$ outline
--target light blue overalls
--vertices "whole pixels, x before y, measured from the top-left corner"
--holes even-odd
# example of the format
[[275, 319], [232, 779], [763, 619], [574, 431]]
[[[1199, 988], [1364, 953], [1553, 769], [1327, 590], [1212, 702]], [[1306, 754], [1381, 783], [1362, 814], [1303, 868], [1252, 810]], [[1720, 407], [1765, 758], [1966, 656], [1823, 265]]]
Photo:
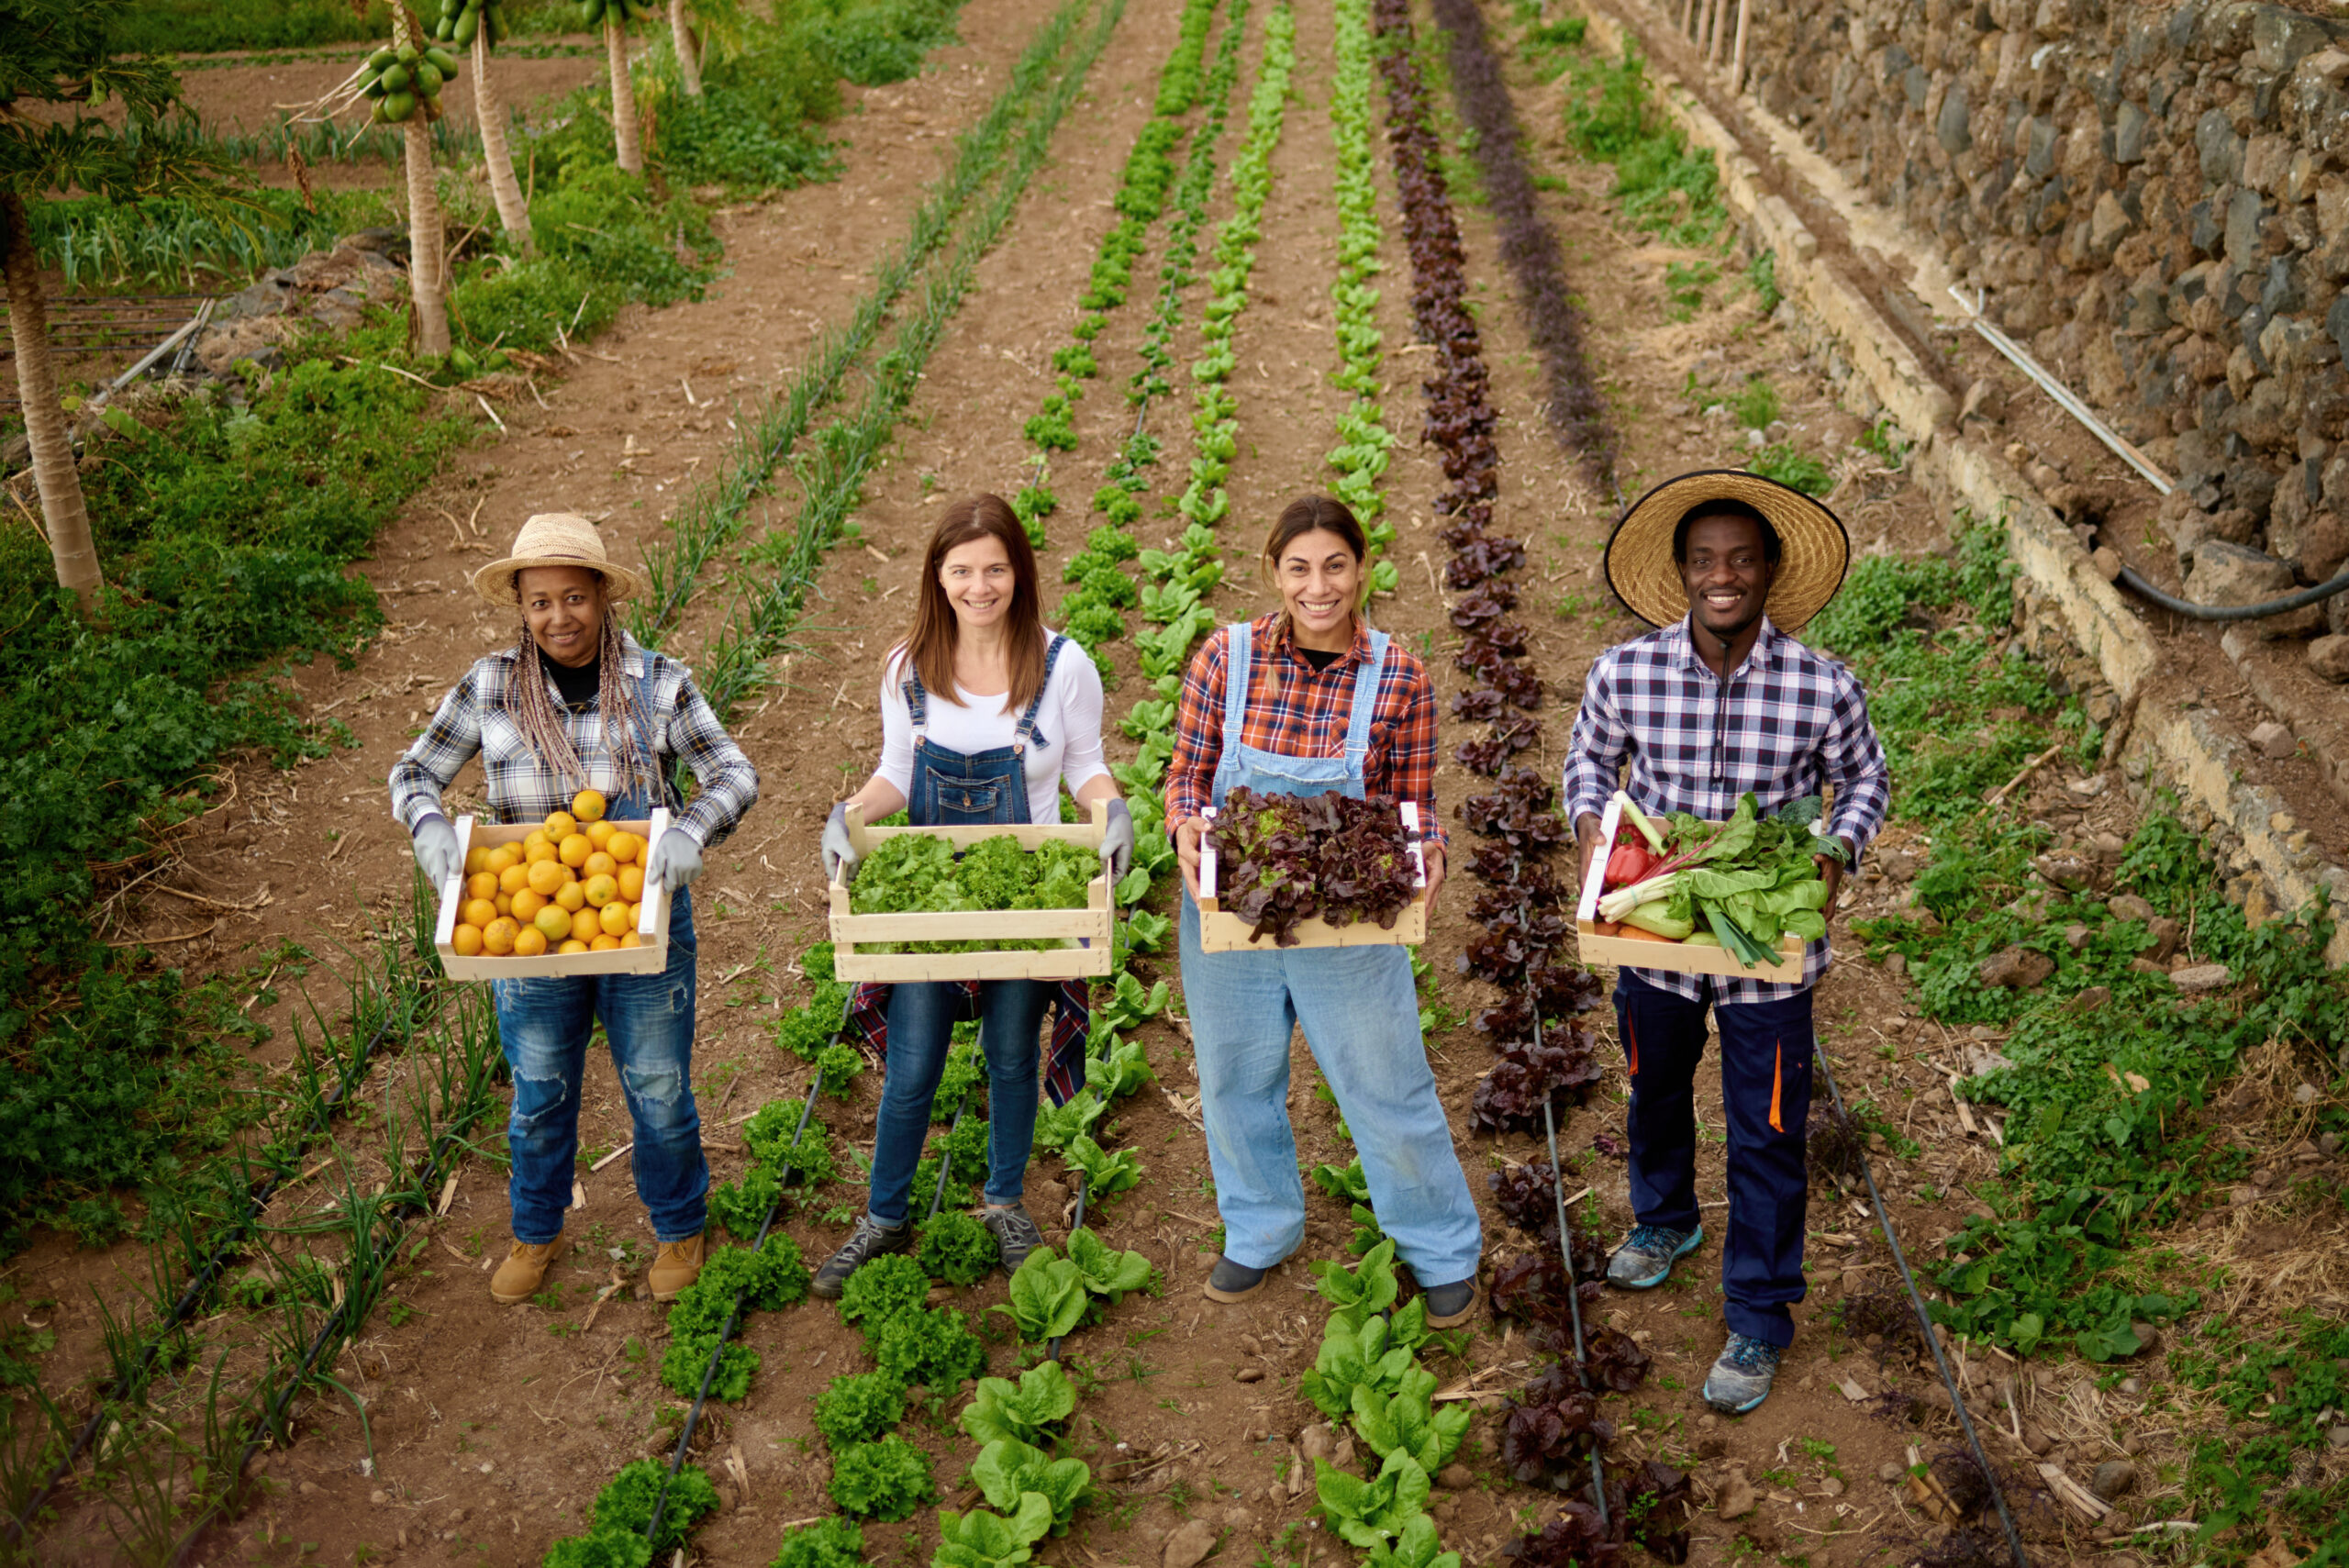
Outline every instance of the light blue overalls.
[[[1302, 1241], [1307, 1213], [1296, 1145], [1286, 1111], [1292, 1027], [1299, 1025], [1356, 1142], [1376, 1218], [1423, 1288], [1455, 1283], [1475, 1275], [1481, 1253], [1481, 1228], [1424, 1051], [1408, 950], [1399, 944], [1209, 953], [1201, 951], [1197, 906], [1186, 895], [1180, 925], [1180, 973], [1195, 1040], [1205, 1123], [1228, 1259], [1249, 1268], [1269, 1268], [1288, 1257]], [[1252, 673], [1251, 626], [1243, 621], [1228, 628], [1224, 724], [1211, 795], [1219, 803], [1238, 785], [1265, 793], [1364, 796], [1373, 715], [1389, 650], [1386, 633], [1372, 631], [1368, 661], [1356, 671], [1342, 757], [1302, 759], [1248, 747], [1241, 740]]]

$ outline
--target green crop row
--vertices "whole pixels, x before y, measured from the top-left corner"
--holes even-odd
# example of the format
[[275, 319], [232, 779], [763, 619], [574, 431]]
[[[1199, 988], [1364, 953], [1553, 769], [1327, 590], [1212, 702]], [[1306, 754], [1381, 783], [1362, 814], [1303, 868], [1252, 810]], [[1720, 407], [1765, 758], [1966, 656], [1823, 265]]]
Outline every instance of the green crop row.
[[1336, 421], [1341, 442], [1325, 459], [1335, 475], [1330, 493], [1353, 510], [1370, 536], [1372, 592], [1395, 592], [1400, 579], [1393, 562], [1379, 559], [1395, 538], [1393, 524], [1383, 518], [1384, 500], [1379, 484], [1395, 441], [1378, 401], [1384, 338], [1376, 317], [1380, 291], [1369, 284], [1382, 270], [1370, 125], [1372, 43], [1368, 0], [1341, 0], [1335, 10], [1335, 61], [1330, 113], [1336, 160], [1335, 186], [1340, 222], [1338, 272], [1330, 289], [1341, 368], [1331, 380], [1353, 398]]

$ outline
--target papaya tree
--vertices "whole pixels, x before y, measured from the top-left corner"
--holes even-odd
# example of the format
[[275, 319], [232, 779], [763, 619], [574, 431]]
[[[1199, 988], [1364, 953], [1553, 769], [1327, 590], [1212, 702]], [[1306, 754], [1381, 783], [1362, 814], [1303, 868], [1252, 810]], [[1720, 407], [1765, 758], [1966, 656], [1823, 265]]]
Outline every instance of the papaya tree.
[[[190, 139], [156, 134], [163, 118], [183, 108], [176, 72], [166, 57], [118, 55], [108, 45], [106, 34], [131, 0], [9, 0], [0, 6], [0, 236], [20, 395], [42, 516], [59, 582], [88, 610], [104, 583], [59, 390], [31, 217], [37, 204], [70, 192], [117, 203], [164, 196], [226, 204], [228, 164]], [[112, 102], [123, 106], [126, 125], [117, 127], [82, 111]], [[50, 111], [38, 116], [23, 112], [35, 105]]]
[[583, 26], [603, 28], [609, 72], [618, 166], [628, 173], [641, 174], [644, 165], [641, 132], [627, 54], [626, 29], [628, 23], [647, 18], [656, 14], [651, 0], [582, 0], [578, 10]]
[[700, 96], [703, 91], [699, 65], [699, 51], [691, 26], [685, 0], [669, 0], [669, 17], [674, 49], [678, 65], [682, 90], [687, 96]]
[[417, 348], [426, 356], [444, 357], [451, 347], [446, 301], [447, 284], [443, 222], [438, 197], [429, 125], [440, 117], [440, 92], [458, 68], [454, 57], [427, 38], [403, 0], [393, 6], [394, 42], [372, 54], [360, 69], [360, 93], [373, 103], [373, 119], [402, 128], [409, 216], [410, 280]]
[[498, 0], [441, 0], [440, 17], [434, 35], [441, 46], [470, 50], [475, 106], [487, 176], [503, 229], [518, 255], [527, 260], [534, 249], [525, 194], [517, 178], [507, 136], [506, 116], [490, 67], [490, 54], [506, 31]]

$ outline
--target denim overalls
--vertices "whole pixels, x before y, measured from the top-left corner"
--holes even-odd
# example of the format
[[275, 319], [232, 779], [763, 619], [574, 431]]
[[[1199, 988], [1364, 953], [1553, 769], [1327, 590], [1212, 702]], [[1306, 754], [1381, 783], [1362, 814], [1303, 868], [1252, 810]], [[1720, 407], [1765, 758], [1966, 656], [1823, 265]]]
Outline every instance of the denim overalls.
[[[884, 1086], [877, 1124], [867, 1212], [875, 1223], [893, 1227], [907, 1218], [910, 1184], [922, 1150], [962, 993], [952, 983], [900, 983], [890, 987]], [[942, 748], [924, 735], [928, 694], [908, 659], [904, 689], [915, 740], [907, 809], [912, 826], [1023, 825], [1031, 822], [1024, 760], [1029, 744], [1050, 744], [1037, 733], [1037, 719], [1065, 639], [1055, 634], [1048, 644], [1043, 682], [1019, 722], [1011, 744], [969, 754]], [[1033, 980], [985, 981], [980, 987], [981, 1042], [989, 1072], [989, 1169], [985, 1201], [1007, 1207], [1021, 1198], [1038, 1107], [1039, 1033], [1052, 984]]]
[[[1290, 1256], [1303, 1239], [1306, 1213], [1296, 1144], [1286, 1111], [1292, 1028], [1299, 1024], [1356, 1142], [1377, 1220], [1423, 1288], [1456, 1283], [1477, 1273], [1482, 1232], [1425, 1052], [1407, 947], [1396, 945], [1205, 953], [1200, 947], [1198, 910], [1186, 895], [1180, 927], [1180, 973], [1195, 1040], [1205, 1123], [1228, 1259], [1249, 1268], [1268, 1268]], [[1267, 793], [1364, 795], [1373, 715], [1388, 653], [1387, 634], [1372, 631], [1368, 660], [1356, 670], [1343, 753], [1340, 758], [1293, 758], [1241, 744], [1252, 665], [1249, 622], [1229, 628], [1222, 744], [1211, 791], [1219, 802], [1236, 785]]]
[[[584, 1062], [595, 1020], [601, 1018], [631, 1118], [635, 1144], [630, 1155], [636, 1187], [659, 1241], [685, 1240], [704, 1229], [708, 1179], [690, 1074], [696, 1009], [696, 945], [689, 889], [673, 893], [669, 961], [663, 972], [503, 980], [491, 984], [503, 1049], [512, 1073], [514, 1097], [509, 1118], [510, 1199], [515, 1240], [535, 1245], [556, 1239], [572, 1199]], [[631, 790], [610, 797], [607, 816], [613, 819], [646, 819], [655, 805], [674, 805]], [[629, 679], [643, 756], [657, 766], [657, 756], [642, 720], [645, 709], [641, 683]]]

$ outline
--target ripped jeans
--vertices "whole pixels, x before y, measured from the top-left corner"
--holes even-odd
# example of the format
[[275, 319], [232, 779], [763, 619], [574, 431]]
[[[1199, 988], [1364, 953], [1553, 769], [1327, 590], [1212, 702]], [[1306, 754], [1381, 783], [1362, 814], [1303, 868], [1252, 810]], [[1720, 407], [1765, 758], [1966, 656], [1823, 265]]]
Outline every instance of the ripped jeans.
[[708, 1182], [690, 1073], [696, 1008], [696, 947], [689, 895], [680, 891], [673, 907], [670, 962], [664, 973], [496, 981], [492, 990], [505, 1053], [515, 1086], [508, 1134], [513, 1237], [528, 1244], [544, 1243], [558, 1237], [573, 1196], [583, 1069], [595, 1021], [603, 1024], [633, 1124], [633, 1176], [659, 1241], [683, 1240], [703, 1230]]

